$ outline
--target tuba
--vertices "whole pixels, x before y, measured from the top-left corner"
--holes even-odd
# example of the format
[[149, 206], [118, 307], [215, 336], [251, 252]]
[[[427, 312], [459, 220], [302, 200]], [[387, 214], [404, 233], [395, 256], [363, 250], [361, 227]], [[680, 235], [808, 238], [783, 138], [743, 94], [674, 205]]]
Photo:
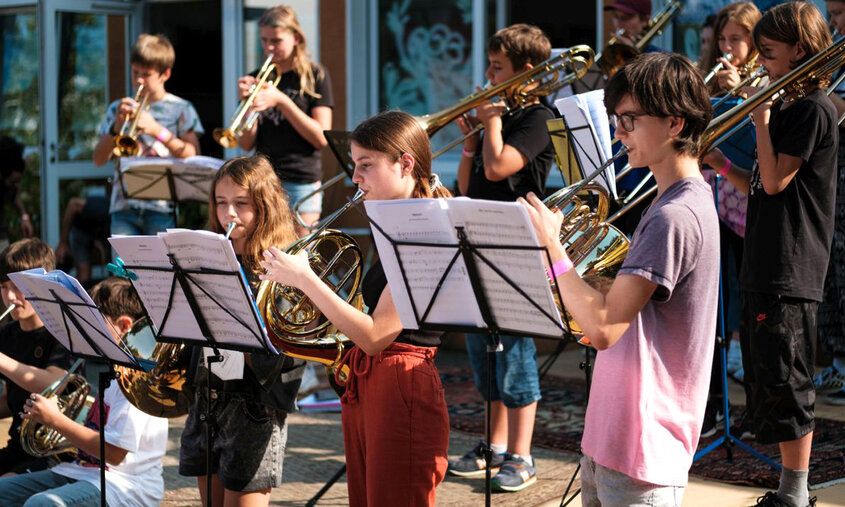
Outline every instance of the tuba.
[[[65, 375], [42, 391], [41, 395], [47, 398], [56, 397], [58, 406], [64, 415], [73, 420], [80, 422], [84, 420], [94, 402], [93, 397], [89, 396], [90, 386], [82, 376], [74, 373], [82, 363], [83, 359], [77, 359]], [[21, 447], [29, 454], [35, 457], [46, 457], [68, 452], [76, 452], [74, 448], [67, 439], [54, 429], [36, 422], [31, 419], [25, 419], [22, 423], [20, 429], [20, 439]]]
[[112, 152], [113, 156], [117, 158], [131, 156], [137, 156], [142, 152], [138, 138], [139, 134], [137, 129], [137, 125], [141, 112], [149, 107], [148, 100], [148, 94], [144, 93], [144, 85], [140, 84], [135, 96], [134, 101], [139, 104], [132, 117], [125, 120], [118, 134], [113, 139], [114, 146]]
[[178, 417], [187, 414], [191, 398], [186, 391], [186, 375], [190, 360], [188, 347], [182, 344], [156, 342], [154, 328], [146, 317], [135, 322], [131, 330], [122, 337], [120, 344], [131, 355], [137, 359], [144, 369], [138, 370], [123, 366], [115, 366], [117, 384], [129, 402], [140, 410], [152, 416], [169, 418]]
[[216, 128], [213, 132], [213, 139], [224, 148], [237, 148], [238, 139], [245, 130], [250, 130], [260, 114], [255, 111], [248, 113], [257, 95], [262, 89], [264, 84], [272, 82], [274, 87], [280, 82], [282, 74], [278, 65], [272, 62], [273, 55], [269, 55], [256, 76], [256, 82], [250, 89], [249, 95], [240, 102], [228, 128]]
[[680, 0], [671, 0], [650, 19], [643, 32], [635, 42], [633, 46], [619, 42], [618, 38], [625, 33], [618, 33], [613, 35], [604, 49], [596, 58], [599, 67], [605, 77], [609, 79], [624, 65], [643, 52], [644, 48], [658, 35], [662, 32], [666, 25], [679, 13], [682, 6]]
[[[264, 319], [271, 342], [289, 356], [322, 363], [333, 372], [338, 368], [348, 338], [341, 334], [310, 300], [298, 289], [267, 280], [258, 285], [257, 306]], [[350, 201], [320, 222], [320, 226], [310, 234], [296, 241], [286, 249], [286, 253], [294, 255], [304, 250], [308, 253], [310, 266], [328, 286], [344, 300], [359, 309], [363, 308], [360, 286], [363, 271], [361, 250], [350, 236], [340, 231], [328, 229], [329, 225], [349, 209], [362, 202], [365, 194], [359, 189]]]

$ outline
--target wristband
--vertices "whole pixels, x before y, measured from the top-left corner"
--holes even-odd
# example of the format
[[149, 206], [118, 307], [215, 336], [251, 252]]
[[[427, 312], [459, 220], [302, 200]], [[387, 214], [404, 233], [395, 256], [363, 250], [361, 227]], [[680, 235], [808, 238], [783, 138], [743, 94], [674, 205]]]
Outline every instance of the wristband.
[[465, 157], [469, 158], [473, 158], [476, 152], [474, 151], [470, 151], [465, 148], [462, 151], [462, 156]]
[[721, 167], [716, 170], [719, 176], [724, 177], [726, 177], [732, 166], [732, 164], [731, 160], [726, 158], [725, 164]]
[[166, 128], [162, 128], [158, 134], [156, 135], [156, 139], [160, 142], [164, 144], [168, 142], [173, 138], [173, 134]]
[[566, 273], [574, 267], [573, 262], [566, 256], [561, 259], [557, 261], [551, 266], [550, 278], [556, 278]]

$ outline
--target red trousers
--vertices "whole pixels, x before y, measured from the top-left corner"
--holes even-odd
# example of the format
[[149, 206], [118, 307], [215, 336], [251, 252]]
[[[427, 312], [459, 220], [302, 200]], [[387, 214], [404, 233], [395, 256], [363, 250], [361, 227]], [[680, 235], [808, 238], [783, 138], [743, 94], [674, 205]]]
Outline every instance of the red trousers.
[[343, 359], [350, 367], [350, 375], [342, 401], [342, 423], [344, 436], [349, 502], [352, 507], [409, 506], [435, 505], [435, 487], [443, 480], [446, 472], [449, 437], [449, 422], [442, 384], [433, 361], [437, 348], [395, 343], [376, 356], [369, 356], [357, 347], [352, 348]]

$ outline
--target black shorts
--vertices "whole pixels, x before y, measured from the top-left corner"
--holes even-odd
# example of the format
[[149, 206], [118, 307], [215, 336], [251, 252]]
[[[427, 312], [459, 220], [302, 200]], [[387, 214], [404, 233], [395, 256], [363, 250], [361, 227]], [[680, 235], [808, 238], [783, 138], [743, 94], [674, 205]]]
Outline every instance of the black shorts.
[[[241, 397], [213, 391], [212, 400], [213, 420], [216, 428], [212, 445], [212, 473], [219, 475], [225, 489], [242, 492], [256, 491], [281, 486], [283, 461], [287, 437], [286, 413]], [[179, 467], [179, 475], [191, 477], [206, 476], [206, 456], [205, 391], [198, 390], [197, 400], [190, 408], [181, 440]]]
[[815, 392], [812, 380], [817, 330], [817, 315], [818, 303], [802, 299], [743, 291], [743, 314], [742, 324], [746, 329], [741, 335], [741, 342], [748, 411], [758, 442], [764, 444], [795, 440], [814, 430], [814, 414]]

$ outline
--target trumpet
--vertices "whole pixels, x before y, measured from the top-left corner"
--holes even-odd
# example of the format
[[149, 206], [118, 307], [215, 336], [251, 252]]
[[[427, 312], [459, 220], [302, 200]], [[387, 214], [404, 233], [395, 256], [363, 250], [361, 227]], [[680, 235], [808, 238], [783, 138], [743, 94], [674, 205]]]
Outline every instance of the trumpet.
[[138, 137], [137, 124], [142, 111], [148, 108], [148, 101], [149, 95], [144, 92], [144, 85], [140, 84], [134, 98], [135, 103], [139, 103], [137, 108], [133, 114], [125, 120], [119, 132], [113, 139], [114, 146], [112, 153], [114, 157], [139, 156], [141, 149]]
[[250, 110], [255, 99], [265, 83], [272, 82], [274, 87], [281, 81], [282, 72], [278, 65], [272, 62], [273, 55], [269, 55], [256, 76], [256, 81], [251, 87], [248, 96], [240, 102], [228, 128], [216, 128], [213, 133], [213, 137], [217, 143], [226, 148], [232, 148], [237, 146], [238, 139], [244, 131], [250, 130], [258, 119], [259, 113]]

